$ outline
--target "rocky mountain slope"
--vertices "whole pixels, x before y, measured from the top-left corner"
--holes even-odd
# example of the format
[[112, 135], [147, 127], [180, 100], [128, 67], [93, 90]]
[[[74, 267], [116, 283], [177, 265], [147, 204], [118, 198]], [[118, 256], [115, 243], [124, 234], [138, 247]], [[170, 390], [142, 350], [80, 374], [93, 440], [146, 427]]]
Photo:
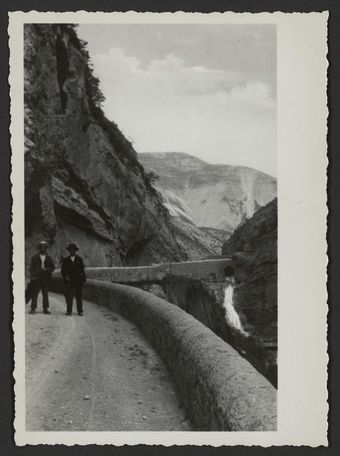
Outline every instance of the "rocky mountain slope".
[[50, 243], [50, 252], [56, 259], [66, 254], [65, 247], [70, 242], [78, 243], [87, 265], [98, 266], [129, 264], [145, 264], [170, 260], [184, 260], [186, 256], [173, 235], [169, 214], [137, 159], [137, 155], [131, 144], [122, 134], [115, 123], [106, 119], [100, 107], [102, 95], [98, 89], [98, 80], [93, 76], [86, 47], [77, 37], [74, 27], [69, 25], [27, 24], [24, 31], [25, 39], [25, 213], [26, 263], [41, 239], [47, 239]]
[[222, 230], [204, 228], [199, 228], [194, 224], [179, 217], [172, 216], [171, 221], [175, 237], [180, 247], [187, 255], [189, 260], [198, 260], [214, 256], [220, 256], [223, 243], [228, 237], [229, 233]]
[[165, 205], [172, 215], [193, 223], [198, 227], [207, 227], [221, 229], [231, 233], [243, 221], [250, 218], [260, 208], [276, 197], [277, 191], [276, 179], [257, 170], [245, 167], [224, 165], [212, 165], [187, 154], [174, 152], [167, 153], [138, 153], [138, 158], [146, 170], [158, 176], [154, 186], [162, 193]]
[[234, 262], [236, 273], [235, 277], [234, 306], [239, 315], [244, 329], [255, 338], [258, 344], [264, 351], [264, 373], [276, 384], [277, 329], [277, 198], [257, 211], [253, 217], [237, 229], [223, 246], [222, 254], [231, 255]]

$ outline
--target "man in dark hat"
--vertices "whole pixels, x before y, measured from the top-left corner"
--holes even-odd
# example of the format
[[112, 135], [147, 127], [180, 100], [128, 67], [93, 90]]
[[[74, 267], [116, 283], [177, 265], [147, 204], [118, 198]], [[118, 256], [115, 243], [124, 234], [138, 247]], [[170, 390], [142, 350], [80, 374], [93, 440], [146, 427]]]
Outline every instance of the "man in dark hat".
[[76, 244], [70, 243], [67, 248], [69, 252], [69, 256], [63, 259], [61, 273], [64, 279], [65, 287], [65, 295], [67, 307], [66, 315], [72, 315], [73, 299], [75, 296], [76, 300], [78, 315], [83, 316], [82, 290], [83, 284], [86, 280], [84, 265], [82, 258], [75, 253], [79, 250]]
[[48, 245], [46, 241], [41, 241], [38, 246], [39, 252], [32, 257], [30, 264], [30, 275], [32, 286], [32, 297], [30, 314], [34, 314], [37, 306], [37, 300], [40, 290], [42, 291], [43, 303], [43, 314], [50, 314], [49, 310], [48, 287], [48, 283], [53, 271], [54, 271], [55, 267], [51, 257], [46, 253]]

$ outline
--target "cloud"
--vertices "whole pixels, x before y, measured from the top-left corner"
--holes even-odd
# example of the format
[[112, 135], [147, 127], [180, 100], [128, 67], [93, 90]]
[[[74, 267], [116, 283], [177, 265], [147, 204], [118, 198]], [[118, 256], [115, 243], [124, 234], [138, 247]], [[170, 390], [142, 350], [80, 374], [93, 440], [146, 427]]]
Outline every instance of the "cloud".
[[157, 59], [151, 60], [147, 70], [148, 71], [146, 72], [155, 73], [162, 72], [160, 73], [169, 72], [176, 72], [182, 69], [184, 64], [184, 60], [172, 54], [167, 54], [164, 59], [160, 60], [161, 59]]
[[269, 102], [275, 102], [271, 97], [272, 90], [268, 83], [265, 83], [261, 81], [248, 81], [244, 86], [238, 85], [234, 86], [231, 91], [231, 96], [236, 99], [246, 103], [264, 103], [264, 107]]
[[215, 155], [217, 161], [227, 162], [236, 160], [222, 158], [226, 152], [232, 157], [239, 154], [238, 163], [256, 167], [256, 160], [252, 162], [257, 152], [269, 155], [275, 150], [275, 125], [273, 125], [273, 109], [275, 102], [270, 84], [260, 80], [250, 80], [243, 73], [199, 65], [188, 65], [184, 59], [170, 53], [159, 59], [151, 59], [147, 65], [142, 65], [138, 58], [126, 55], [122, 48], [116, 47], [103, 54], [95, 54], [92, 58], [95, 71], [101, 82], [102, 90], [106, 98], [104, 109], [108, 117], [116, 122], [125, 134], [133, 140], [137, 151], [156, 151], [177, 150], [199, 155], [208, 161], [206, 154]]
[[136, 90], [147, 91], [153, 93], [167, 91], [169, 95], [192, 96], [196, 94], [206, 95], [210, 94], [215, 95], [216, 99], [225, 103], [238, 101], [251, 104], [261, 104], [264, 108], [273, 106], [273, 101], [269, 84], [261, 81], [247, 81], [246, 76], [239, 72], [210, 68], [201, 65], [187, 66], [182, 58], [172, 54], [168, 54], [162, 59], [152, 59], [146, 68], [142, 68], [140, 62], [136, 57], [126, 56], [121, 48], [111, 48], [107, 54], [98, 54], [94, 56], [93, 61], [97, 72], [103, 84], [105, 91], [109, 85], [114, 84], [133, 86]]
[[101, 73], [103, 70], [107, 73], [108, 68], [110, 68], [110, 73], [115, 74], [127, 73], [134, 74], [138, 73], [138, 69], [140, 65], [139, 61], [136, 57], [130, 56], [126, 56], [121, 48], [110, 48], [107, 54], [96, 54], [93, 58], [93, 62], [95, 66], [97, 72]]
[[276, 102], [272, 94], [273, 90], [269, 84], [262, 81], [250, 80], [243, 84], [235, 84], [230, 91], [219, 90], [215, 94], [215, 98], [217, 103], [227, 104], [231, 105], [240, 104], [246, 105], [248, 109], [261, 108], [265, 110], [268, 109], [270, 110], [276, 107]]

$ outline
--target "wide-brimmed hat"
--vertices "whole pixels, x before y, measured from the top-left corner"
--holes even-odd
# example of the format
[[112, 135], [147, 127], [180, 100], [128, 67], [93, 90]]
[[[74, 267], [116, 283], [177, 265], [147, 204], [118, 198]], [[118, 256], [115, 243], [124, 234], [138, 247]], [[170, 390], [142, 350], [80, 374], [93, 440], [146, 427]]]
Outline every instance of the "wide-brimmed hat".
[[46, 246], [47, 248], [48, 244], [46, 241], [40, 241], [38, 245], [38, 249], [40, 246]]
[[72, 249], [77, 251], [78, 250], [79, 250], [78, 246], [74, 243], [70, 243], [66, 248], [67, 250], [71, 250]]

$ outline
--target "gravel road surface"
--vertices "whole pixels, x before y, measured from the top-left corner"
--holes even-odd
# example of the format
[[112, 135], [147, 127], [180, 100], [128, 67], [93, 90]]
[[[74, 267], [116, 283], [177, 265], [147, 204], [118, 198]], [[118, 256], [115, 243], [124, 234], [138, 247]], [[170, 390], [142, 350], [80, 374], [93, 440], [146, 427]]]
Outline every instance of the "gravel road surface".
[[30, 306], [26, 306], [26, 430], [31, 431], [185, 431], [191, 430], [189, 422], [186, 418], [184, 409], [177, 397], [167, 371], [160, 358], [134, 324], [109, 310], [90, 302], [84, 301], [84, 316], [65, 316], [66, 307], [63, 296], [50, 292], [50, 307], [51, 315], [43, 315], [40, 301], [35, 315], [28, 314]]

